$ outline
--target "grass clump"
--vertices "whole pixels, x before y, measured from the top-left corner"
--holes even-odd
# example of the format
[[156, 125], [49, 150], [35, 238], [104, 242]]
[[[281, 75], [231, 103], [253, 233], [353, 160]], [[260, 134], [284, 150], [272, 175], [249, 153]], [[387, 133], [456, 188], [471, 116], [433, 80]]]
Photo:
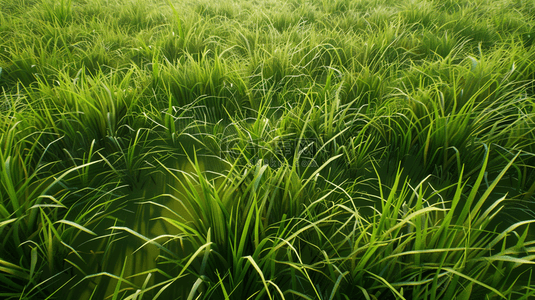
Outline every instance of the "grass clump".
[[529, 299], [533, 297], [532, 267], [534, 260], [535, 129], [533, 4], [523, 1], [410, 1], [406, 3], [385, 0], [219, 1], [108, 1], [94, 0], [28, 1], [0, 0], [0, 241], [0, 299], [354, 299]]

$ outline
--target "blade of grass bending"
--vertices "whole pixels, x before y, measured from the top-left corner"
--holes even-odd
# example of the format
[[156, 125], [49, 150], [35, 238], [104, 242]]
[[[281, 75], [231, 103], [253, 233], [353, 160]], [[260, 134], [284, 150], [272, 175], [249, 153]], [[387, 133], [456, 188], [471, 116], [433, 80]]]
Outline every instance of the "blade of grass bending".
[[315, 178], [316, 174], [319, 174], [324, 168], [328, 166], [328, 164], [340, 157], [344, 155], [343, 154], [339, 154], [330, 158], [312, 173], [305, 181], [299, 190], [296, 194], [300, 194], [304, 189], [310, 181], [311, 181]]
[[[37, 198], [49, 199], [56, 204], [53, 205], [57, 205], [54, 207], [59, 207], [67, 209], [68, 208], [64, 205], [54, 197], [49, 195], [41, 195]], [[31, 208], [38, 206], [38, 204], [34, 205]], [[42, 204], [41, 206], [43, 206]]]
[[[519, 258], [505, 255], [496, 255], [498, 256], [494, 256], [482, 258], [478, 259], [478, 261], [487, 261], [492, 262], [499, 261], [510, 262], [515, 263], [515, 267], [520, 265], [523, 264], [535, 264], [535, 261], [523, 258]], [[534, 258], [535, 256], [531, 255], [533, 256], [528, 256], [528, 258]]]
[[191, 265], [192, 264], [194, 259], [206, 248], [207, 248], [212, 244], [214, 244], [211, 241], [210, 243], [206, 243], [204, 244], [195, 251], [188, 261], [184, 266], [181, 271], [177, 277], [181, 277], [184, 272], [188, 269], [189, 265]]
[[94, 236], [97, 236], [97, 234], [81, 225], [77, 223], [71, 221], [65, 220], [60, 220], [58, 221], [57, 221], [53, 224], [60, 223], [68, 225], [69, 225], [82, 231]]
[[387, 280], [380, 276], [366, 270], [365, 271], [365, 272], [371, 275], [375, 278], [383, 283], [396, 295], [400, 298], [404, 300], [406, 300], [401, 293], [390, 284]]
[[197, 279], [194, 284], [187, 298], [187, 300], [193, 300], [194, 297], [198, 288], [199, 288], [202, 282], [203, 282], [201, 278], [197, 278]]
[[[58, 183], [65, 177], [71, 173], [78, 170], [94, 164], [102, 162], [102, 160], [99, 160], [80, 165], [65, 172], [57, 178], [49, 185], [45, 188], [45, 190], [41, 193], [42, 195], [47, 194], [50, 189]], [[30, 214], [30, 218], [28, 224], [28, 228], [33, 228], [36, 221], [37, 215], [37, 209], [33, 209]], [[39, 199], [41, 199], [41, 198], [37, 198], [36, 205], [39, 205], [40, 203]]]
[[363, 287], [359, 286], [356, 286], [360, 289], [364, 296], [366, 300], [371, 300], [371, 299], [368, 292]]
[[284, 294], [277, 284], [270, 280], [266, 281], [271, 284], [278, 292], [282, 299], [283, 300], [285, 300]]
[[0, 222], [0, 229], [1, 229], [5, 226], [11, 223], [16, 221], [18, 219], [11, 219], [4, 221]]
[[158, 243], [152, 239], [150, 239], [135, 231], [129, 228], [120, 226], [113, 226], [107, 229], [116, 230], [122, 230], [127, 232], [145, 241], [150, 243], [150, 244], [155, 246], [161, 250], [169, 254], [173, 257], [176, 257], [176, 254], [172, 252]]
[[87, 276], [87, 274], [76, 264], [69, 260], [65, 258], [64, 261], [68, 263], [78, 270], [79, 272], [85, 276]]
[[[392, 254], [387, 256], [376, 262], [378, 264], [391, 259], [395, 257], [399, 257], [407, 255], [427, 254], [432, 253], [454, 252], [455, 251], [466, 251], [466, 248], [439, 248], [437, 249], [433, 249], [415, 250]], [[470, 250], [484, 250], [487, 248], [467, 248]]]
[[142, 249], [147, 245], [152, 243], [158, 240], [159, 239], [168, 238], [172, 239], [176, 237], [176, 235], [168, 234], [164, 234], [155, 237], [145, 242], [140, 246], [133, 251], [132, 254], [134, 254]]
[[265, 279], [264, 275], [262, 271], [251, 256], [246, 256], [245, 258], [248, 260], [255, 269], [261, 278], [262, 281], [269, 298], [270, 299], [272, 299], [271, 294], [270, 294], [267, 281]]
[[528, 220], [524, 221], [518, 222], [509, 227], [497, 236], [493, 241], [488, 244], [487, 248], [490, 249], [494, 246], [501, 240], [504, 238], [511, 232], [518, 227], [532, 223], [535, 223], [535, 220]]
[[507, 299], [504, 295], [497, 290], [492, 287], [485, 284], [467, 275], [466, 275], [447, 267], [442, 267], [444, 268], [442, 269], [459, 276], [472, 282], [488, 289], [495, 293], [499, 296], [505, 299]]
[[139, 297], [140, 300], [142, 299], [145, 292], [145, 290], [148, 284], [151, 277], [152, 277], [152, 273], [148, 273], [146, 278], [140, 290]]
[[293, 290], [286, 290], [287, 293], [293, 294], [298, 296], [304, 299], [308, 300], [312, 300], [314, 299], [309, 296], [300, 292]]
[[[174, 215], [174, 217], [176, 217], [181, 219], [184, 221], [186, 221], [182, 216], [178, 214], [167, 206], [153, 201], [147, 201], [143, 202], [136, 202], [135, 204], [139, 205], [143, 205], [147, 204], [157, 206], [165, 210]], [[180, 205], [181, 204], [183, 203], [177, 198], [172, 195], [167, 194], [163, 194], [160, 196], [168, 196], [175, 200], [179, 201]]]
[[158, 217], [153, 220], [163, 220], [165, 221], [174, 227], [186, 233], [191, 234], [192, 234], [198, 237], [202, 237], [203, 236], [199, 231], [194, 228], [195, 226], [192, 227], [185, 225], [185, 223], [178, 221], [174, 219], [162, 217]]
[[334, 299], [336, 295], [336, 291], [337, 291], [343, 278], [348, 274], [349, 274], [349, 271], [345, 271], [344, 273], [340, 274], [331, 292], [331, 294], [329, 298], [329, 300], [333, 300]]
[[413, 286], [424, 285], [430, 283], [434, 281], [438, 278], [442, 277], [448, 274], [447, 272], [443, 272], [443, 273], [436, 274], [433, 278], [425, 279], [426, 280], [412, 281], [408, 281], [391, 283], [391, 286], [395, 287], [396, 286], [404, 287], [405, 286]]
[[384, 232], [383, 236], [385, 236], [385, 237], [389, 235], [395, 230], [401, 227], [411, 220], [412, 219], [422, 214], [424, 214], [428, 212], [437, 211], [445, 211], [448, 209], [444, 209], [433, 207], [427, 207], [422, 209], [421, 209], [412, 213], [406, 217], [400, 222], [395, 225]]
[[97, 273], [85, 276], [81, 281], [75, 284], [72, 288], [76, 287], [79, 284], [84, 280], [101, 276], [106, 276], [117, 280], [121, 282], [124, 282], [128, 284], [133, 287], [137, 286], [136, 285], [129, 281], [117, 275], [106, 272], [100, 272], [98, 273]]
[[[489, 217], [488, 217], [491, 212], [506, 199], [507, 195], [504, 195], [504, 196], [497, 200], [488, 208], [485, 211], [478, 219], [474, 224], [473, 226], [476, 227], [480, 227], [481, 222], [482, 223], [486, 223], [492, 219], [497, 214], [495, 213]], [[500, 210], [499, 208], [498, 211]]]
[[0, 259], [0, 272], [4, 272], [11, 275], [24, 279], [29, 279], [29, 277], [27, 273], [29, 271], [21, 267], [8, 262], [4, 260]]
[[166, 277], [168, 279], [173, 279], [173, 277], [165, 272], [158, 268], [154, 268], [152, 269], [143, 271], [126, 277], [127, 279], [132, 278], [146, 274], [149, 275], [153, 273], [157, 273], [161, 275]]

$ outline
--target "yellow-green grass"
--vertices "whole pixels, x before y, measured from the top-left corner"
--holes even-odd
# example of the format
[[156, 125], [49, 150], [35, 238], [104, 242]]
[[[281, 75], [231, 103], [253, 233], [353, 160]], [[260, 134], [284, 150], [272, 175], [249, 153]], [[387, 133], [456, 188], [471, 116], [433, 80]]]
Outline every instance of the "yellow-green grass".
[[196, 0], [0, 0], [0, 287], [0, 298], [17, 299], [531, 299], [535, 294], [532, 272], [535, 256], [534, 212], [535, 188], [535, 26], [533, 1], [507, 0], [440, 1], [346, 0], [234, 0], [218, 1]]

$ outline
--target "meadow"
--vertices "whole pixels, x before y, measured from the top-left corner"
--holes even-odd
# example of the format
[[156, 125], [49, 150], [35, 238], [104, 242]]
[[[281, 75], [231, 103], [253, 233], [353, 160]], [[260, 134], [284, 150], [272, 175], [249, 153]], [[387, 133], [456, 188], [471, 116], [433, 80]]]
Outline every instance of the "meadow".
[[534, 299], [535, 231], [535, 18], [535, 2], [527, 0], [224, 0], [0, 0], [0, 299], [331, 299]]

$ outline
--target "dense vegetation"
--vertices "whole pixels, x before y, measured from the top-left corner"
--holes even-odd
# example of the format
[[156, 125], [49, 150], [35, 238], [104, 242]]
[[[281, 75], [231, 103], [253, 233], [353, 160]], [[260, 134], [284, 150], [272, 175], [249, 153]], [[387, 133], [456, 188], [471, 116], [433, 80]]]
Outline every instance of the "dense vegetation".
[[531, 223], [535, 222], [535, 2], [520, 0], [288, 0], [149, 0], [0, 0], [0, 299], [342, 299], [527, 299], [535, 296], [535, 237]]

